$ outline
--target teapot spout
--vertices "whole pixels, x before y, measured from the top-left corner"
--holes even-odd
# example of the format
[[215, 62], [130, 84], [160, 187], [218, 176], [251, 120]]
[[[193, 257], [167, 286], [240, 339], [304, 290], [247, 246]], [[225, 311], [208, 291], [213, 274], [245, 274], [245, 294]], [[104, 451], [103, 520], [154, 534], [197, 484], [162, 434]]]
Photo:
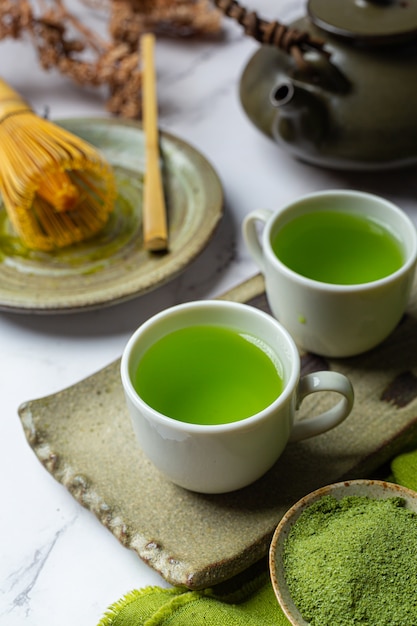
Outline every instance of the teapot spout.
[[270, 101], [276, 112], [272, 130], [273, 137], [280, 143], [284, 142], [288, 147], [292, 147], [296, 152], [298, 148], [312, 148], [321, 142], [327, 130], [328, 124], [328, 116], [325, 104], [319, 95], [313, 93], [308, 89], [300, 86], [291, 81], [285, 80], [275, 85], [270, 94]]
[[277, 108], [287, 105], [293, 107], [296, 99], [296, 91], [295, 87], [293, 83], [289, 81], [283, 81], [274, 87], [270, 95], [271, 104]]

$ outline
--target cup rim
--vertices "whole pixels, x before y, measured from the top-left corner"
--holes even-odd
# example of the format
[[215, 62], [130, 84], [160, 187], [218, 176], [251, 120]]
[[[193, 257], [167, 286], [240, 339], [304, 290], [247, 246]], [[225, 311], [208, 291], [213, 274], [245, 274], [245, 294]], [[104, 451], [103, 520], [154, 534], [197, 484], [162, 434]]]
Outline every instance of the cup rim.
[[[123, 351], [120, 364], [120, 373], [124, 391], [137, 408], [146, 410], [159, 425], [173, 427], [176, 431], [210, 434], [239, 430], [250, 427], [263, 420], [273, 410], [278, 406], [285, 403], [297, 385], [300, 375], [300, 356], [294, 341], [289, 332], [271, 315], [250, 305], [234, 301], [209, 299], [207, 300], [187, 302], [169, 307], [152, 316], [137, 328], [129, 339]], [[134, 389], [129, 373], [129, 365], [136, 343], [143, 334], [156, 323], [168, 317], [174, 313], [179, 313], [183, 310], [189, 310], [194, 308], [226, 308], [234, 310], [249, 311], [265, 320], [275, 328], [284, 338], [290, 353], [291, 362], [290, 369], [290, 374], [283, 390], [279, 396], [263, 410], [250, 416], [236, 421], [219, 424], [197, 424], [183, 421], [164, 415], [145, 402]]]
[[[368, 291], [376, 289], [395, 281], [401, 276], [408, 273], [417, 263], [417, 228], [407, 214], [392, 202], [378, 195], [366, 192], [346, 189], [331, 189], [306, 194], [287, 204], [272, 214], [265, 227], [262, 234], [264, 242], [263, 246], [265, 254], [272, 265], [279, 266], [280, 270], [292, 279], [304, 285], [319, 288], [323, 291], [344, 293]], [[313, 200], [318, 197], [329, 197], [327, 196], [361, 198], [379, 202], [384, 205], [401, 219], [409, 228], [411, 248], [404, 263], [394, 272], [379, 279], [363, 283], [346, 284], [330, 283], [303, 276], [286, 265], [276, 256], [272, 249], [271, 242], [271, 235], [277, 220], [285, 214], [293, 210], [295, 206], [307, 200]], [[358, 211], [354, 212], [358, 215], [364, 215]]]

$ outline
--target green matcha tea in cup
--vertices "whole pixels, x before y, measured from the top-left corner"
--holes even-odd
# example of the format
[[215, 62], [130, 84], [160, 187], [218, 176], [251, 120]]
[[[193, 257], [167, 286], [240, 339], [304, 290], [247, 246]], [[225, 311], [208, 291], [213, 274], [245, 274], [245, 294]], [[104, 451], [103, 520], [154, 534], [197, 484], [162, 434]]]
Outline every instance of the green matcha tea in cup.
[[[249, 251], [265, 277], [266, 294], [272, 313], [289, 331], [298, 345], [311, 352], [330, 357], [345, 357], [362, 353], [378, 345], [395, 329], [405, 311], [414, 278], [417, 255], [417, 237], [414, 225], [404, 212], [390, 202], [371, 194], [345, 190], [319, 192], [305, 196], [276, 212], [260, 210], [249, 213], [242, 225], [244, 238]], [[257, 231], [260, 223], [264, 232]]]
[[[270, 315], [248, 305], [219, 300], [181, 304], [162, 311], [140, 326], [127, 343], [121, 362], [121, 378], [134, 430], [143, 452], [169, 480], [189, 490], [205, 493], [221, 493], [241, 488], [257, 480], [275, 463], [288, 442], [307, 438], [335, 427], [349, 415], [353, 402], [353, 389], [345, 375], [333, 371], [317, 372], [300, 377], [300, 361], [297, 349], [289, 333]], [[305, 396], [320, 391], [332, 391], [340, 395], [339, 402], [323, 413], [297, 420], [297, 411]]]

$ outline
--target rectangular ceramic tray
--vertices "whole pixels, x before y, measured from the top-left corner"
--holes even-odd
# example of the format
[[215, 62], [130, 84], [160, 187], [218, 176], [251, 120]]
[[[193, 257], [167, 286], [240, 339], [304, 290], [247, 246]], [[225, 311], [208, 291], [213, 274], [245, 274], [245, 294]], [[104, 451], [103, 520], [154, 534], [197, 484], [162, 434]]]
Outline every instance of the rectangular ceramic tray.
[[[303, 372], [325, 369], [335, 369], [349, 376], [355, 388], [355, 407], [347, 420], [332, 431], [303, 442], [289, 445], [274, 467], [259, 481], [243, 490], [223, 495], [202, 495], [189, 492], [173, 485], [162, 476], [143, 455], [135, 439], [125, 404], [119, 374], [119, 360], [79, 383], [51, 396], [26, 402], [18, 410], [28, 442], [46, 469], [59, 481], [116, 536], [123, 545], [133, 550], [170, 583], [196, 589], [211, 586], [235, 575], [265, 555], [274, 529], [286, 510], [298, 499], [310, 491], [343, 478], [367, 477], [405, 445], [417, 442], [417, 312], [415, 290], [406, 316], [394, 333], [382, 346], [359, 357], [335, 360], [327, 360], [308, 354], [301, 355]], [[268, 311], [263, 280], [259, 274], [221, 297], [244, 302]], [[314, 402], [307, 410], [323, 408], [330, 400], [328, 393], [314, 395]]]

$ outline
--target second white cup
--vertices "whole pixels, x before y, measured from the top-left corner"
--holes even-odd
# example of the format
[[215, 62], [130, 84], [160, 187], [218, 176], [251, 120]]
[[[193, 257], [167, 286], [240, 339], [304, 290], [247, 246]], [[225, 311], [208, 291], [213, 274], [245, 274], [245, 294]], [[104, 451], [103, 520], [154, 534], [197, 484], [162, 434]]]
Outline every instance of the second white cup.
[[[316, 354], [330, 357], [347, 357], [365, 352], [382, 342], [394, 330], [404, 313], [411, 291], [417, 259], [417, 231], [407, 215], [392, 203], [374, 195], [350, 190], [317, 192], [303, 197], [277, 211], [259, 210], [249, 213], [242, 224], [244, 238], [249, 251], [265, 277], [266, 295], [273, 314], [288, 330], [299, 346]], [[357, 227], [383, 236], [374, 238], [381, 265], [389, 254], [377, 249], [381, 245], [380, 239], [391, 239], [392, 247], [402, 256], [398, 266], [386, 275], [373, 279], [367, 271], [366, 244], [362, 261], [359, 260], [358, 275], [363, 273], [363, 282], [338, 284], [337, 277], [331, 282], [327, 278], [313, 278], [307, 275], [318, 259], [314, 257], [323, 256], [325, 262], [326, 244], [333, 245], [332, 253], [341, 257], [343, 249], [352, 264], [357, 263], [363, 233], [354, 231]], [[298, 258], [305, 254], [309, 236], [312, 237], [318, 223], [328, 228], [329, 217], [338, 220], [341, 215], [350, 227], [338, 233], [333, 229], [333, 236], [319, 233], [323, 246], [317, 245], [305, 260], [306, 274], [297, 269]], [[298, 245], [296, 236], [288, 243], [286, 255], [295, 261], [293, 266], [276, 252], [275, 242], [280, 234], [287, 228], [288, 237], [293, 236], [288, 228], [300, 220], [295, 228], [305, 229]], [[329, 267], [334, 263], [330, 254], [327, 263]], [[258, 230], [259, 223], [264, 227], [261, 235]], [[336, 232], [339, 243], [333, 246]]]

